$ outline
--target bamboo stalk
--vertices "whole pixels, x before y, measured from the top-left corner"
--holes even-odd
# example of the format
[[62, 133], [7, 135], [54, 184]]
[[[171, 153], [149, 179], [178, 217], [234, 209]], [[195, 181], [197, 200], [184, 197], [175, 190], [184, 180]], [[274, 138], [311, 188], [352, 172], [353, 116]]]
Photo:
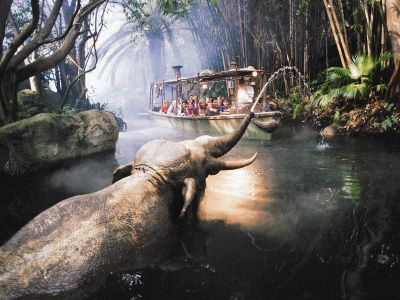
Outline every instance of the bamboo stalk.
[[342, 49], [337, 32], [337, 30], [328, 4], [327, 0], [323, 0], [326, 10], [329, 21], [331, 27], [332, 33], [336, 43], [339, 54], [340, 59], [343, 67], [346, 67], [346, 60], [343, 53]]

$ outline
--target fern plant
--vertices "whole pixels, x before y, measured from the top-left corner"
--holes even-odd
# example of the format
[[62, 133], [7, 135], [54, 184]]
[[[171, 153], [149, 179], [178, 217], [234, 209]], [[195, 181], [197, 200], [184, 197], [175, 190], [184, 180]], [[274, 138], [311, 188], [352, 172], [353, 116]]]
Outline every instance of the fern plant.
[[326, 73], [325, 80], [318, 90], [314, 94], [314, 106], [325, 107], [337, 99], [341, 98], [346, 100], [365, 99], [374, 95], [384, 93], [387, 87], [387, 84], [379, 82], [378, 75], [385, 67], [387, 62], [391, 56], [389, 53], [384, 53], [377, 59], [376, 59], [369, 55], [357, 55], [353, 57], [351, 63], [346, 67], [333, 67], [329, 68], [324, 72]]

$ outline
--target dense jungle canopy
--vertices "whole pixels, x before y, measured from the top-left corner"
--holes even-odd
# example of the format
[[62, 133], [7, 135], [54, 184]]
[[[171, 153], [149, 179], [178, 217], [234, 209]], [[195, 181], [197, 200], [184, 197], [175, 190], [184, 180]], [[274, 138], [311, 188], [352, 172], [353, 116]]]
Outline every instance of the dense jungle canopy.
[[[126, 57], [131, 57], [129, 78], [135, 78], [135, 84], [141, 85], [142, 100], [146, 97], [150, 82], [165, 78], [172, 63], [182, 64], [189, 52], [201, 68], [217, 71], [228, 69], [232, 60], [241, 67], [252, 66], [272, 74], [283, 66], [295, 66], [310, 84], [307, 99], [299, 99], [296, 90], [291, 89], [287, 77], [275, 89], [275, 96], [291, 99], [282, 110], [286, 110], [295, 117], [302, 114], [305, 119], [311, 110], [329, 114], [331, 119], [349, 111], [348, 106], [359, 107], [376, 100], [381, 101], [379, 123], [388, 128], [397, 125], [398, 117], [397, 112], [400, 70], [400, 0], [317, 0], [265, 0], [261, 1], [245, 0], [113, 0], [48, 0], [38, 1], [5, 0], [1, 2], [0, 19], [0, 119], [2, 124], [13, 122], [28, 116], [18, 98], [18, 91], [28, 89], [47, 99], [44, 106], [61, 111], [76, 106], [79, 100], [89, 106], [103, 99], [94, 99], [88, 94], [87, 75], [97, 67], [97, 62], [102, 60], [102, 71], [107, 79], [115, 80], [115, 74]], [[117, 34], [112, 35], [99, 45], [98, 41], [113, 16], [123, 19]], [[185, 44], [190, 39], [191, 47]]]

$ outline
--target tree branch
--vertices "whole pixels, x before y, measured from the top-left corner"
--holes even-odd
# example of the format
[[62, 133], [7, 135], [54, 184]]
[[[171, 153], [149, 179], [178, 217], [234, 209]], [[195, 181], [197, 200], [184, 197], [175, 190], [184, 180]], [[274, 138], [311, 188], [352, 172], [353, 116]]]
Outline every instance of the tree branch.
[[40, 47], [41, 46], [45, 44], [51, 43], [64, 39], [65, 37], [72, 28], [73, 24], [73, 21], [78, 13], [80, 8], [81, 8], [81, 0], [78, 0], [75, 10], [72, 16], [68, 26], [64, 32], [60, 35], [56, 37], [49, 39], [44, 40], [40, 43]]
[[56, 0], [50, 14], [43, 27], [33, 38], [30, 42], [23, 47], [19, 52], [14, 55], [10, 62], [10, 67], [17, 67], [21, 63], [34, 51], [40, 47], [40, 42], [49, 36], [54, 25], [57, 19], [63, 0]]
[[80, 30], [84, 19], [95, 9], [107, 0], [91, 0], [87, 5], [83, 7], [74, 19], [73, 25], [71, 29], [66, 36], [62, 44], [51, 56], [45, 57], [40, 58], [34, 62], [21, 68], [17, 72], [17, 82], [20, 82], [30, 77], [35, 74], [46, 70], [54, 66], [62, 61], [74, 47], [75, 41], [81, 33]]
[[39, 0], [31, 0], [32, 14], [32, 18], [31, 22], [26, 29], [23, 30], [20, 35], [18, 35], [8, 48], [0, 62], [0, 75], [4, 72], [14, 54], [23, 43], [34, 31], [37, 27], [39, 21], [40, 13]]
[[[88, 56], [84, 65], [84, 67], [82, 71], [77, 77], [72, 80], [63, 96], [60, 106], [59, 110], [61, 111], [64, 106], [65, 105], [68, 94], [75, 83], [80, 80], [83, 76], [90, 72], [91, 72], [97, 67], [98, 59], [98, 55], [97, 51], [96, 44], [104, 25], [104, 19], [105, 9], [101, 17], [101, 24], [99, 29], [97, 32], [97, 14], [96, 12], [95, 28], [95, 32], [90, 34], [88, 39], [93, 38], [93, 44], [91, 48]], [[89, 61], [90, 55], [94, 55], [95, 64], [90, 68], [91, 69], [86, 70], [87, 65]]]

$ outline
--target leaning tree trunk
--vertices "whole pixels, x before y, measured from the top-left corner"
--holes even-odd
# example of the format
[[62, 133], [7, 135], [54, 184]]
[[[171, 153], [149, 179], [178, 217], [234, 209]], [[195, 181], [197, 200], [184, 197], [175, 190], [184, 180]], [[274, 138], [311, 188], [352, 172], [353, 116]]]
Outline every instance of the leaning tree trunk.
[[393, 98], [394, 94], [399, 91], [400, 87], [400, 38], [399, 34], [400, 30], [400, 0], [386, 0], [386, 5], [387, 25], [389, 33], [392, 48], [392, 52], [395, 68], [393, 74], [389, 83], [388, 90], [386, 94], [385, 99], [387, 101]]

